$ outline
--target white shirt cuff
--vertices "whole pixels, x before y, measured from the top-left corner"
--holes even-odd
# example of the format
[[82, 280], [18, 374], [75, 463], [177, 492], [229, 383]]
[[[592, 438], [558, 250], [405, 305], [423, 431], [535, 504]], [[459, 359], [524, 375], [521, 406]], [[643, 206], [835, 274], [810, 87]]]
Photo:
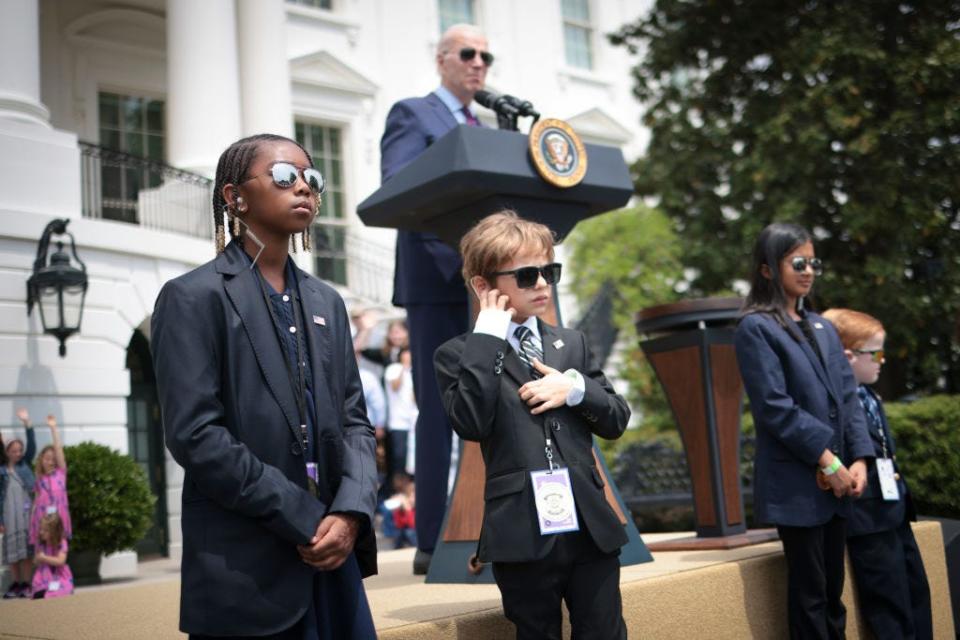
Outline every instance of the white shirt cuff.
[[571, 407], [579, 405], [582, 402], [585, 395], [585, 382], [581, 373], [573, 368], [565, 370], [564, 375], [569, 376], [573, 380], [574, 384], [568, 393], [566, 404]]
[[485, 334], [497, 337], [506, 340], [511, 318], [510, 314], [507, 310], [489, 309], [485, 309], [479, 313], [475, 324], [473, 332]]

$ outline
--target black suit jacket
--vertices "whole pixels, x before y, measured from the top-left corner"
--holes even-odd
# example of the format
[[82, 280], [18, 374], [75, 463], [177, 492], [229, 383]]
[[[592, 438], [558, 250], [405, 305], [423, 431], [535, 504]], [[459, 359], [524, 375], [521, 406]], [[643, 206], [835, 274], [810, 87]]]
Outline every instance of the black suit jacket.
[[[902, 475], [897, 481], [900, 498], [897, 502], [883, 500], [875, 459], [867, 459], [868, 477], [867, 486], [860, 498], [854, 501], [847, 527], [847, 536], [855, 536], [893, 530], [900, 526], [908, 514], [908, 490]], [[885, 412], [879, 397], [871, 389], [866, 388], [867, 393], [871, 394], [876, 400], [882, 425], [886, 439], [886, 453], [888, 457], [894, 457], [896, 449], [893, 436], [888, 424]], [[868, 430], [876, 458], [883, 457], [884, 453], [880, 434], [872, 425], [871, 421], [867, 420]], [[895, 471], [900, 472], [898, 465], [894, 461]]]
[[[444, 304], [466, 304], [466, 291], [461, 275], [462, 261], [458, 252], [441, 241], [436, 234], [399, 230], [397, 237], [393, 304], [400, 306], [415, 304], [439, 305]], [[458, 122], [436, 94], [431, 93], [426, 96], [406, 99], [394, 104], [387, 116], [385, 130], [381, 140], [381, 181], [385, 182], [415, 159], [432, 144], [458, 126]]]
[[376, 572], [376, 557], [369, 530], [375, 506], [376, 477], [374, 432], [367, 419], [345, 307], [337, 292], [297, 268], [306, 324], [305, 331], [311, 360], [317, 420], [316, 453], [320, 468], [321, 501], [308, 494], [303, 449], [297, 436], [299, 419], [285, 364], [257, 279], [240, 247], [232, 242], [218, 258], [165, 284], [158, 297], [152, 321], [152, 348], [167, 447], [185, 471], [182, 516], [183, 544], [180, 630], [191, 633], [215, 635], [266, 635], [292, 626], [305, 612], [312, 593], [312, 569], [301, 560], [295, 546], [307, 543], [328, 511], [351, 512], [367, 519], [363, 540], [358, 541], [357, 554], [364, 575]]
[[445, 410], [455, 430], [462, 439], [479, 442], [486, 467], [485, 506], [479, 549], [480, 560], [496, 562], [525, 562], [543, 558], [552, 548], [557, 535], [541, 535], [532, 490], [531, 471], [546, 469], [544, 422], [554, 439], [554, 461], [569, 468], [581, 529], [585, 529], [602, 552], [613, 552], [627, 542], [625, 529], [604, 496], [602, 477], [594, 464], [592, 434], [611, 440], [622, 435], [630, 415], [628, 404], [615, 392], [591, 356], [583, 334], [573, 329], [558, 328], [539, 322], [546, 364], [561, 371], [574, 367], [585, 378], [585, 397], [577, 407], [564, 406], [535, 416], [517, 394], [520, 386], [531, 380], [528, 369], [506, 340], [484, 334], [468, 333], [448, 341], [435, 352], [435, 367]]

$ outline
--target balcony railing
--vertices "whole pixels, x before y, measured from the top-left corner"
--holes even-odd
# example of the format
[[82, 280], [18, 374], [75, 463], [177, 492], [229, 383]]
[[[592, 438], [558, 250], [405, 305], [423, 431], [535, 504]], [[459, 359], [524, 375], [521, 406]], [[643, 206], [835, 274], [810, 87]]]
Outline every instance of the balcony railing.
[[146, 228], [178, 233], [204, 239], [211, 239], [213, 230], [211, 207], [212, 180], [204, 176], [172, 167], [156, 161], [80, 141], [82, 196], [82, 213], [84, 217], [125, 222]]
[[393, 292], [393, 277], [395, 262], [395, 254], [394, 247], [382, 244], [359, 237], [362, 230], [349, 229], [346, 234], [345, 252], [347, 265], [347, 284], [351, 293], [372, 303], [385, 306], [390, 306]]

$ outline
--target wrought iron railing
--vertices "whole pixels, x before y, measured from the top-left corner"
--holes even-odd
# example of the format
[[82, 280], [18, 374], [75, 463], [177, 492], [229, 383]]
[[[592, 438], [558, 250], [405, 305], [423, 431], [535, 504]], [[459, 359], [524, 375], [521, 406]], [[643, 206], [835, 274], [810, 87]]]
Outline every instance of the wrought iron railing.
[[393, 292], [393, 277], [395, 265], [395, 247], [383, 244], [361, 237], [362, 229], [355, 230], [351, 228], [346, 233], [347, 285], [352, 293], [368, 302], [384, 306], [390, 306]]
[[212, 180], [202, 175], [183, 170], [146, 158], [80, 141], [82, 197], [82, 213], [84, 217], [120, 221], [152, 229], [174, 232], [205, 239], [212, 238], [213, 227], [211, 210]]

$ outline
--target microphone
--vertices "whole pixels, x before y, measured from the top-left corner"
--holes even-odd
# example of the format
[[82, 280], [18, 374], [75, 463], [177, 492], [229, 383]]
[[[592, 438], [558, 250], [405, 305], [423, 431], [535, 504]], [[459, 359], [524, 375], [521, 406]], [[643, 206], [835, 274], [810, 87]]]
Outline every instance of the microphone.
[[533, 117], [535, 123], [539, 119], [540, 115], [529, 101], [522, 100], [509, 95], [504, 95], [503, 98], [510, 102], [518, 111], [520, 116], [528, 116]]
[[512, 118], [514, 118], [520, 115], [520, 111], [514, 103], [516, 99], [506, 95], [499, 95], [483, 90], [478, 90], [474, 96], [475, 101], [479, 104], [490, 109], [499, 114]]

